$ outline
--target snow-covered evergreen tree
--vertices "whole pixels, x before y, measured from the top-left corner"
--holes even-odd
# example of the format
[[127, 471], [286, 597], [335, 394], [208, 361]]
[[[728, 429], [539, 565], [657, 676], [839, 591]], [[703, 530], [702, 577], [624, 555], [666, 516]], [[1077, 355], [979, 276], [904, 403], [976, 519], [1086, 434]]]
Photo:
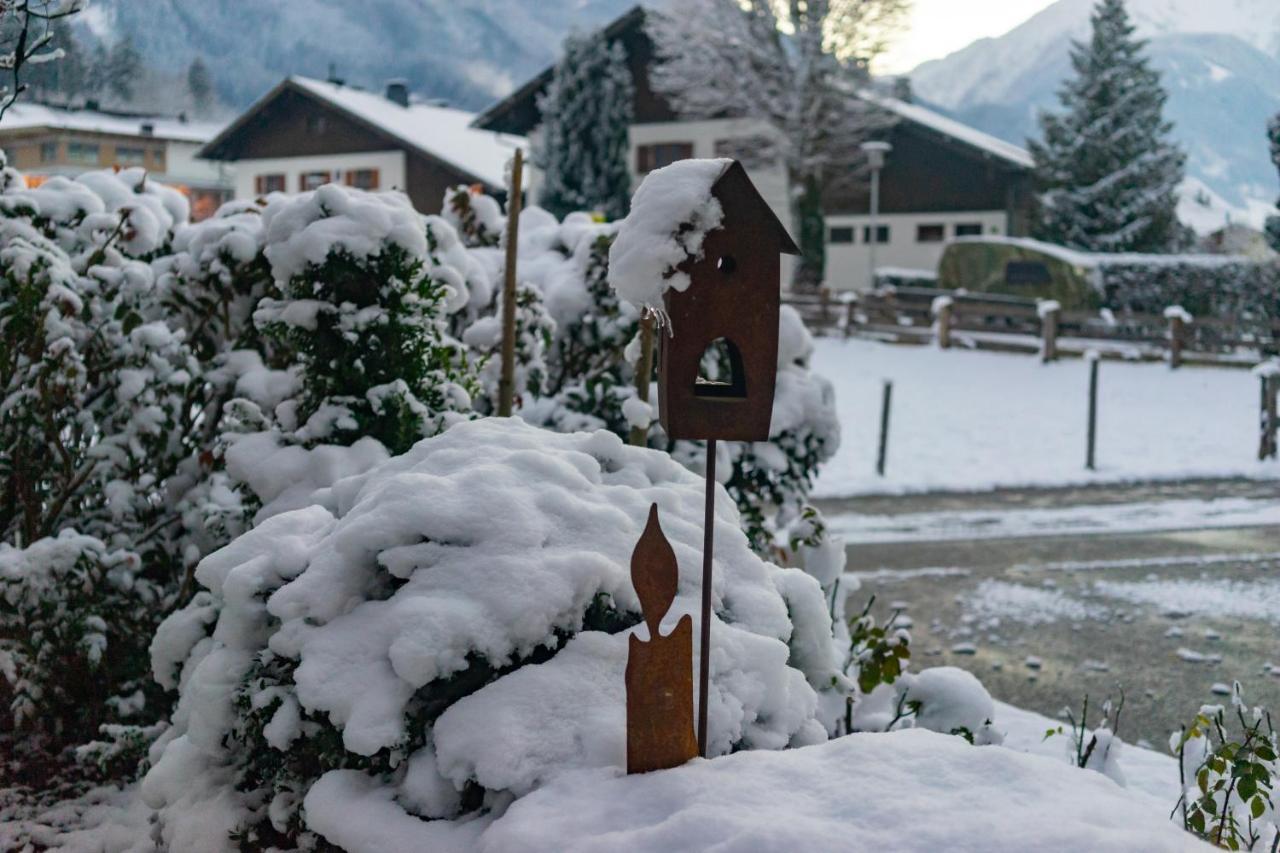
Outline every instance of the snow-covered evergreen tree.
[[543, 120], [542, 137], [533, 158], [544, 174], [540, 204], [559, 218], [580, 210], [598, 211], [610, 220], [625, 217], [631, 193], [627, 156], [634, 87], [625, 50], [620, 42], [610, 43], [601, 31], [590, 35], [571, 35], [565, 40], [563, 57], [556, 66], [547, 90], [538, 101]]
[[907, 4], [899, 0], [812, 0], [784, 4], [766, 0], [688, 0], [667, 13], [649, 12], [647, 26], [658, 60], [651, 73], [651, 85], [683, 115], [693, 118], [732, 116], [759, 121], [762, 133], [749, 139], [735, 140], [736, 154], [784, 164], [792, 191], [793, 216], [803, 256], [795, 270], [795, 284], [814, 288], [823, 282], [825, 271], [824, 193], [837, 185], [866, 179], [861, 143], [891, 123], [889, 115], [855, 93], [868, 83], [866, 64], [884, 48], [884, 34], [892, 29]]
[[1091, 15], [1092, 35], [1088, 42], [1075, 42], [1070, 56], [1074, 74], [1059, 92], [1062, 114], [1045, 113], [1040, 116], [1043, 140], [1029, 142], [1041, 195], [1036, 237], [1076, 249], [1103, 252], [1166, 252], [1178, 249], [1183, 233], [1176, 215], [1178, 185], [1182, 182], [1185, 155], [1171, 138], [1172, 125], [1162, 115], [1166, 97], [1158, 72], [1151, 68], [1145, 52], [1145, 41], [1136, 38], [1123, 0], [1099, 0]]
[[[1276, 114], [1268, 124], [1268, 135], [1271, 158], [1279, 173], [1280, 171], [1280, 114]], [[1280, 252], [1280, 213], [1268, 217], [1265, 228], [1268, 243], [1275, 251]], [[1280, 208], [1280, 200], [1277, 200], [1277, 207]]]

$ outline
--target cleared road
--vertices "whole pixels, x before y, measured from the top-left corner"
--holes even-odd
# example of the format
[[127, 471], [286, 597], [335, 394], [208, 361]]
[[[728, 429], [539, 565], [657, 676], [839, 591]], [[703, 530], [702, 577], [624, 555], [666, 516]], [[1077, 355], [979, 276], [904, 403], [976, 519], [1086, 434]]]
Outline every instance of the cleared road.
[[1280, 488], [1274, 483], [1199, 481], [1181, 484], [855, 499], [827, 502], [821, 508], [850, 539], [848, 569], [862, 584], [848, 599], [849, 612], [859, 612], [873, 593], [880, 618], [898, 609], [912, 630], [914, 668], [951, 663], [976, 673], [997, 698], [1056, 717], [1066, 705], [1078, 712], [1085, 694], [1090, 695], [1090, 724], [1097, 722], [1094, 706], [1126, 694], [1120, 736], [1129, 741], [1145, 740], [1163, 750], [1169, 734], [1193, 716], [1201, 705], [1228, 701], [1221, 689], [1239, 679], [1246, 701], [1280, 711]]

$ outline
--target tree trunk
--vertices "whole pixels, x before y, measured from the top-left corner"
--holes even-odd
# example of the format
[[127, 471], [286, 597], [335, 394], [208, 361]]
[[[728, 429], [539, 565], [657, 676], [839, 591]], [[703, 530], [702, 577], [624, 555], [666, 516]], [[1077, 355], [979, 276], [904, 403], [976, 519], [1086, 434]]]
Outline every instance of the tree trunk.
[[821, 183], [817, 174], [794, 178], [791, 185], [801, 188], [793, 203], [795, 220], [799, 233], [799, 247], [802, 253], [795, 266], [793, 277], [793, 288], [798, 291], [815, 291], [822, 285], [825, 277], [825, 219], [822, 201]]

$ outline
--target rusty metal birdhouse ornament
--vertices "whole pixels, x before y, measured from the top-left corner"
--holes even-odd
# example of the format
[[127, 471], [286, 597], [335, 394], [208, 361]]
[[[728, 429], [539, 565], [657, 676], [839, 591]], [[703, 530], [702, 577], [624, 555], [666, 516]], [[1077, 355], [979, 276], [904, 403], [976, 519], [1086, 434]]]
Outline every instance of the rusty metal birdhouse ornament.
[[[707, 731], [717, 440], [765, 441], [769, 438], [776, 377], [779, 334], [781, 254], [799, 254], [797, 247], [737, 161], [728, 161], [710, 189], [723, 213], [719, 226], [705, 235], [699, 255], [691, 255], [678, 267], [691, 281], [683, 290], [668, 288], [662, 296], [667, 330], [660, 336], [658, 366], [659, 420], [669, 439], [706, 440], [707, 450], [696, 745], [700, 755], [707, 756]], [[659, 564], [653, 531], [661, 538], [655, 506], [635, 554], [647, 553], [638, 572], [633, 559], [633, 578], [650, 626], [651, 651], [633, 637], [627, 675], [628, 703], [628, 772], [673, 766], [685, 760], [683, 677], [692, 666], [663, 655], [686, 655], [682, 631], [691, 627], [684, 617], [669, 636], [662, 638], [657, 627], [671, 600], [661, 601], [644, 566]], [[640, 677], [639, 668], [668, 669], [657, 682]], [[665, 720], [657, 732], [644, 730], [655, 717]], [[657, 711], [657, 704], [670, 697], [670, 710]], [[718, 369], [704, 376], [707, 364]], [[651, 616], [651, 600], [660, 611]], [[672, 222], [673, 233], [684, 223]]]

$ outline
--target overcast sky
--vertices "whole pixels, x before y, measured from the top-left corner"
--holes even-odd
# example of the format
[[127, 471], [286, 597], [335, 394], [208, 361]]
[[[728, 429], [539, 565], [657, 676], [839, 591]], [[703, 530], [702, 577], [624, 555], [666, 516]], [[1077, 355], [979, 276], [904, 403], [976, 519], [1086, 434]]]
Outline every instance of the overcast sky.
[[915, 0], [907, 28], [895, 45], [876, 65], [880, 73], [898, 73], [908, 71], [925, 60], [941, 57], [966, 46], [979, 38], [1003, 34], [1053, 2], [1053, 0]]

